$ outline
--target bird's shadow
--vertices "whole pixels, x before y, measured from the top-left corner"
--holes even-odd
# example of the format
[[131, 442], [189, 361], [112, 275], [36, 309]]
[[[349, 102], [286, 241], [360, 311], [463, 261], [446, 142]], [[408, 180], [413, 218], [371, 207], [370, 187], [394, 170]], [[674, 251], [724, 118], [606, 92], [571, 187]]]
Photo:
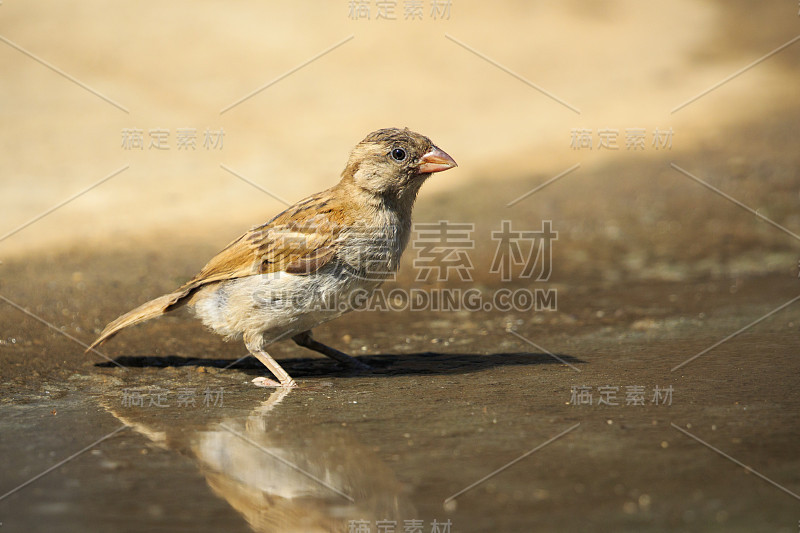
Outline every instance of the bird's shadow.
[[[355, 373], [333, 360], [322, 357], [294, 358], [283, 358], [278, 361], [294, 378], [358, 375], [392, 376], [407, 375], [441, 375], [470, 373], [501, 366], [519, 366], [553, 364], [560, 365], [584, 364], [586, 362], [571, 355], [524, 352], [482, 354], [472, 353], [459, 353], [422, 352], [402, 354], [379, 354], [358, 356], [356, 359], [370, 366], [371, 370]], [[214, 359], [173, 356], [120, 356], [112, 361], [97, 363], [97, 367], [206, 367], [241, 370], [254, 375], [263, 375], [269, 371], [257, 360], [250, 356], [239, 359]]]

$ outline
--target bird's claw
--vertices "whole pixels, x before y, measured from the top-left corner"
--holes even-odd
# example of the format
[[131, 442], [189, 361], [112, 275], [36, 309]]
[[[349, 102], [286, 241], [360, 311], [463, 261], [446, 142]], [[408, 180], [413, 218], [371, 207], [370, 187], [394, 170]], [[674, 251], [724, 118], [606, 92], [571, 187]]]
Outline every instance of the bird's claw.
[[252, 380], [252, 382], [255, 386], [267, 388], [276, 388], [280, 387], [287, 388], [293, 388], [298, 387], [296, 383], [292, 378], [285, 383], [280, 383], [276, 381], [262, 376], [263, 377], [257, 377]]

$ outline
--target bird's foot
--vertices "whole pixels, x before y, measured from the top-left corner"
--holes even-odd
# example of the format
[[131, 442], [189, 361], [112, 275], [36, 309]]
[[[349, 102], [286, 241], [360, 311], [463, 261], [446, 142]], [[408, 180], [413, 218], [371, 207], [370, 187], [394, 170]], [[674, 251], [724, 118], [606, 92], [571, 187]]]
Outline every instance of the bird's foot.
[[366, 371], [371, 370], [370, 366], [345, 353], [335, 349], [313, 339], [310, 330], [298, 334], [291, 338], [299, 345], [322, 354], [335, 360], [348, 369], [356, 371]]
[[252, 380], [252, 382], [255, 386], [267, 388], [278, 387], [288, 388], [292, 388], [297, 387], [296, 382], [292, 379], [287, 380], [285, 383], [280, 383], [274, 380], [261, 376], [263, 377], [257, 377]]
[[340, 359], [338, 360], [345, 368], [356, 371], [368, 371], [373, 370], [371, 366], [356, 359], [351, 357], [351, 361], [343, 361]]

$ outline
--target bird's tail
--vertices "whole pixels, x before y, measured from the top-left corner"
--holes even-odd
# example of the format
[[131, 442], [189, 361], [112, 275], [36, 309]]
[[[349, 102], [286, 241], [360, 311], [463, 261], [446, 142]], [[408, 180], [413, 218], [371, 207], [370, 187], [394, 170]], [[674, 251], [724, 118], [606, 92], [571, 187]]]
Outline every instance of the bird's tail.
[[100, 335], [89, 347], [86, 351], [89, 351], [103, 343], [112, 337], [121, 330], [127, 327], [152, 319], [180, 306], [184, 303], [184, 299], [188, 291], [178, 291], [178, 292], [167, 294], [147, 302], [121, 316], [107, 325]]

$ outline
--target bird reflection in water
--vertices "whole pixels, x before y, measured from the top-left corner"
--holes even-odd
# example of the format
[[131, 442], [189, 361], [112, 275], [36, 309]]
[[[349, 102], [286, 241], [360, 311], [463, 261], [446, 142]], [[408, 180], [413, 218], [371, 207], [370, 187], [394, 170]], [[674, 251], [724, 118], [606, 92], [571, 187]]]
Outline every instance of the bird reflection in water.
[[[212, 491], [243, 516], [256, 532], [307, 532], [346, 531], [351, 520], [400, 520], [416, 515], [402, 485], [372, 449], [361, 443], [344, 427], [287, 427], [288, 418], [281, 420], [279, 404], [295, 390], [280, 388], [243, 418], [229, 417], [230, 409], [217, 410], [223, 415], [199, 428], [192, 427], [196, 419], [182, 421], [166, 416], [163, 410], [122, 408], [115, 406], [109, 409], [116, 417], [159, 445], [192, 457]], [[176, 413], [192, 413], [196, 411], [180, 410]]]

